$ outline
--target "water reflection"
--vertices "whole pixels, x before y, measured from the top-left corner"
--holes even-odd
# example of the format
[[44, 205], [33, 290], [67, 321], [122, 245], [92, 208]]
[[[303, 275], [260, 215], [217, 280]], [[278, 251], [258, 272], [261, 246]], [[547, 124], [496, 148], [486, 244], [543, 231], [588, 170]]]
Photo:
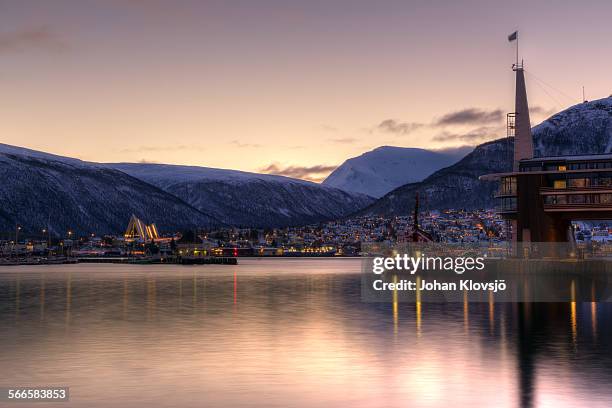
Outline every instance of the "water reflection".
[[467, 303], [444, 304], [392, 302], [388, 304], [362, 303], [360, 289], [359, 260], [245, 260], [238, 266], [171, 267], [167, 266], [87, 265], [5, 268], [0, 273], [0, 384], [59, 384], [72, 386], [72, 406], [207, 406], [211, 407], [410, 406], [422, 407], [469, 406], [611, 406], [612, 393], [607, 385], [612, 378], [612, 338], [608, 322], [612, 308], [606, 303], [524, 304]]

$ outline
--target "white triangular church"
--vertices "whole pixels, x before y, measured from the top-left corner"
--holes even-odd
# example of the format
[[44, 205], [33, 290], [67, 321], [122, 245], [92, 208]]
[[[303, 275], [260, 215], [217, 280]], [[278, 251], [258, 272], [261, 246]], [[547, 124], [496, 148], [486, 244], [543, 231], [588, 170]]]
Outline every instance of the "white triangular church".
[[132, 215], [129, 221], [128, 226], [124, 235], [125, 239], [132, 240], [136, 240], [145, 242], [160, 238], [155, 224], [154, 223], [147, 225], [133, 214]]

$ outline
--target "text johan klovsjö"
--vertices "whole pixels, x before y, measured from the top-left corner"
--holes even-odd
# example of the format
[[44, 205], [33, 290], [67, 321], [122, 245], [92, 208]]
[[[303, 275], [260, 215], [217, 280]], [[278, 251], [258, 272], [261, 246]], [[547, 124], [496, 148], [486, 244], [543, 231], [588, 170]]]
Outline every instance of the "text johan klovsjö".
[[[485, 266], [483, 257], [429, 257], [424, 254], [416, 257], [398, 254], [394, 257], [374, 257], [372, 267], [372, 272], [377, 275], [381, 275], [386, 271], [398, 271], [407, 272], [413, 275], [419, 271], [451, 271], [457, 274], [462, 274], [467, 271], [482, 271]], [[417, 281], [403, 279], [399, 281], [389, 282], [380, 279], [373, 281], [373, 288], [378, 291], [392, 290], [413, 291], [488, 291], [495, 292], [507, 290], [505, 280], [496, 280], [488, 282], [477, 282], [470, 279], [465, 279], [458, 282], [440, 282], [435, 279], [431, 281], [424, 279]]]

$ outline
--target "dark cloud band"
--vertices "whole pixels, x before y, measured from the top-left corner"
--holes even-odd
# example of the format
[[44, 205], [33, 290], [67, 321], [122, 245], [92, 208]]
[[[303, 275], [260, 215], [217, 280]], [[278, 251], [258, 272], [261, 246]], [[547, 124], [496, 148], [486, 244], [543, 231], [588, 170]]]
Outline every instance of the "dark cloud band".
[[260, 172], [271, 174], [279, 175], [296, 178], [304, 179], [312, 181], [321, 181], [329, 173], [337, 168], [337, 166], [329, 165], [301, 166], [290, 166], [282, 168], [276, 164], [271, 164], [259, 170], [262, 171]]

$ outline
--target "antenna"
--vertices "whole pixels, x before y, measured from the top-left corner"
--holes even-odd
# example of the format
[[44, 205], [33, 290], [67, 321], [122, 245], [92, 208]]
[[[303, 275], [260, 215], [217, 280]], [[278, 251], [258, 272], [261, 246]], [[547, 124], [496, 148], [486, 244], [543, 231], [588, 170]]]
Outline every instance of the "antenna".
[[516, 65], [518, 68], [518, 32], [517, 30], [516, 39]]
[[586, 87], [582, 86], [582, 99], [583, 103], [586, 103], [587, 101], [585, 97], [585, 88]]

